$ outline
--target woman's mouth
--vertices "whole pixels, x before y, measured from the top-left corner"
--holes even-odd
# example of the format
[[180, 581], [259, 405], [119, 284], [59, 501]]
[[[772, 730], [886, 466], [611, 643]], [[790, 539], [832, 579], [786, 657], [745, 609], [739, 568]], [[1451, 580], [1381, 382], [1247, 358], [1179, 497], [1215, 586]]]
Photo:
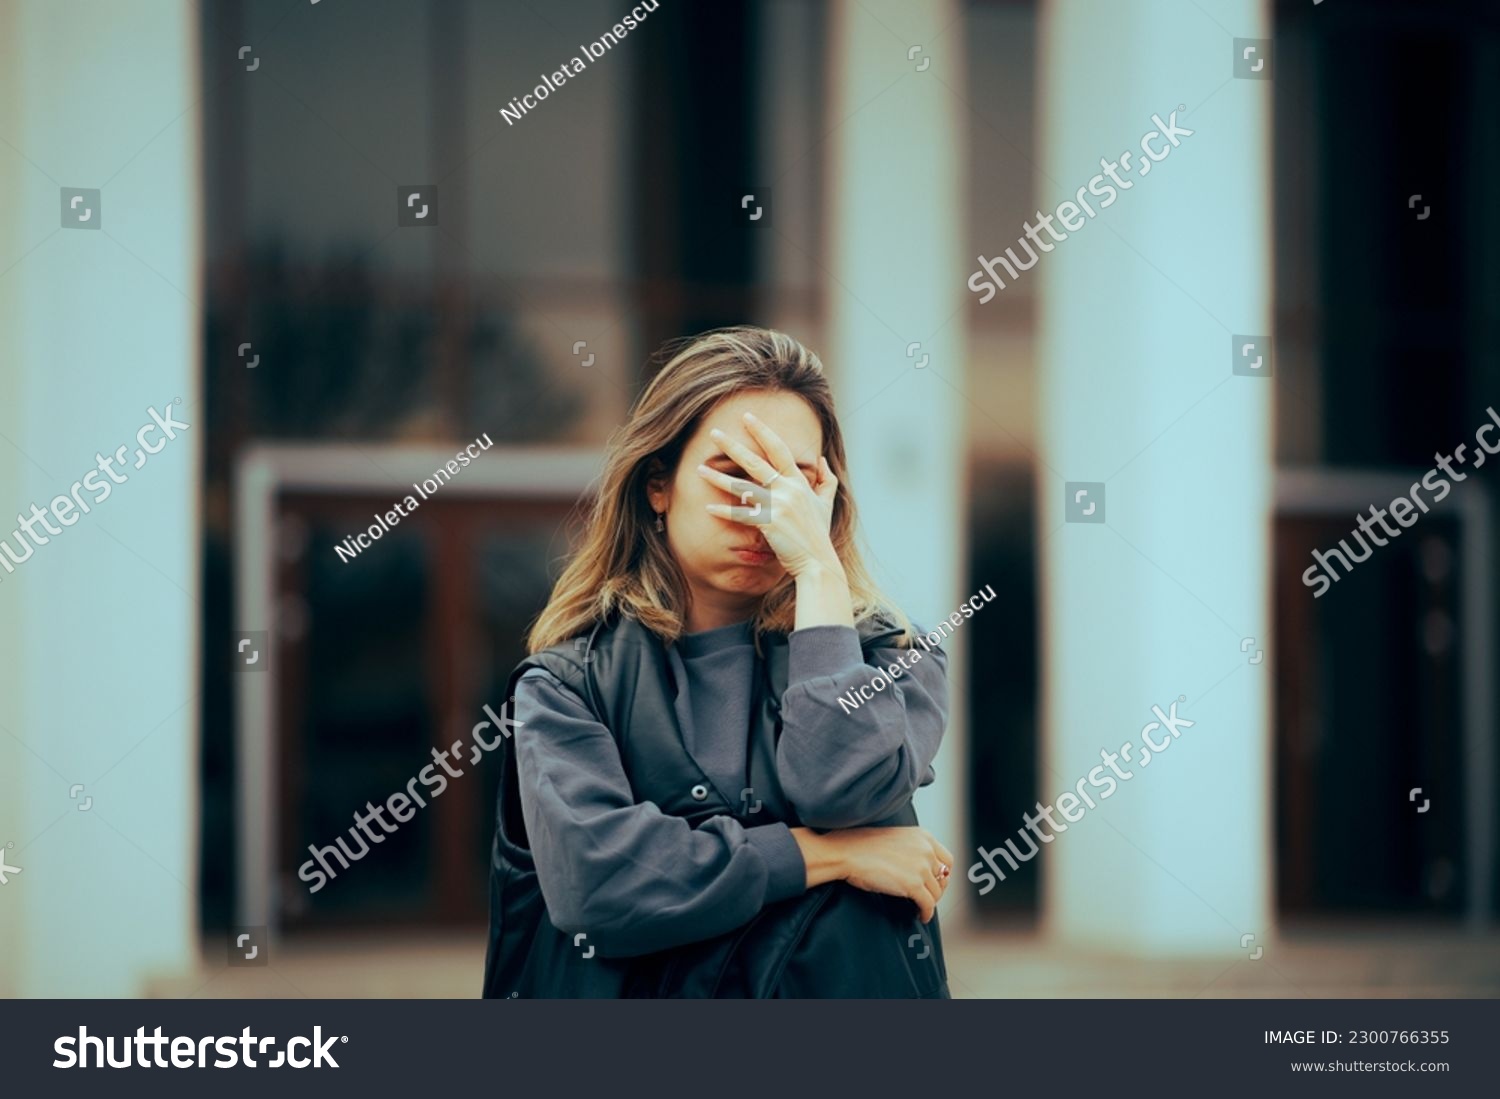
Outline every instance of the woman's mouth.
[[762, 565], [774, 559], [774, 553], [768, 549], [746, 548], [735, 548], [732, 552], [743, 562], [754, 565]]

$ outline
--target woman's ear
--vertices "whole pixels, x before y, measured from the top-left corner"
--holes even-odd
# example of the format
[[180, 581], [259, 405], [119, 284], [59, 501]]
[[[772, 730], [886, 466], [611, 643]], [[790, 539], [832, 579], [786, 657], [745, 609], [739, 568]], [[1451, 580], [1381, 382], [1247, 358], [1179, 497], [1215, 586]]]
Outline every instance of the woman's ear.
[[646, 493], [651, 507], [658, 515], [669, 509], [671, 493], [670, 477], [665, 465], [660, 458], [651, 458], [647, 465]]

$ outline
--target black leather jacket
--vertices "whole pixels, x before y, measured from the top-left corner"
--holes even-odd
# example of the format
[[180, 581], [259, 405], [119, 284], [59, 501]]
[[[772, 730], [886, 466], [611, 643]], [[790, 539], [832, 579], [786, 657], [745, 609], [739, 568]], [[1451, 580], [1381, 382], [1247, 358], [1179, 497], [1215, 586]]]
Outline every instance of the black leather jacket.
[[[484, 984], [485, 997], [770, 997], [947, 998], [948, 992], [938, 918], [923, 926], [911, 901], [866, 892], [838, 882], [817, 886], [794, 898], [769, 904], [747, 923], [721, 936], [646, 955], [618, 958], [590, 955], [549, 920], [525, 834], [513, 742], [502, 743], [502, 773], [490, 875], [491, 918]], [[540, 666], [574, 687], [615, 738], [637, 802], [648, 802], [697, 826], [715, 815], [735, 815], [683, 746], [673, 703], [675, 686], [663, 642], [631, 618], [596, 625], [589, 637], [541, 651], [521, 662], [508, 680], [507, 703], [513, 713], [515, 687], [525, 670]], [[774, 754], [781, 727], [779, 701], [787, 685], [787, 639], [780, 634], [763, 638], [748, 761], [748, 779], [770, 820], [800, 824], [777, 779]], [[865, 651], [888, 641], [897, 627], [873, 618], [857, 627]], [[879, 825], [916, 825], [917, 819], [910, 802]], [[694, 787], [711, 791], [706, 801], [692, 797]]]

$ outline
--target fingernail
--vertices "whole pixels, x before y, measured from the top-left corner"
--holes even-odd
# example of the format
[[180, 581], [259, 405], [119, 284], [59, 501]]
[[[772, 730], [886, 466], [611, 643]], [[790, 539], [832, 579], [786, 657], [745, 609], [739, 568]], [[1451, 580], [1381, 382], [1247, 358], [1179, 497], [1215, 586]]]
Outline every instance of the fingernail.
[[704, 464], [699, 464], [697, 467], [698, 472], [704, 473], [710, 472], [710, 469]]
[[723, 437], [724, 433], [719, 429], [715, 428], [710, 431], [711, 437], [717, 438]]
[[748, 421], [756, 421], [758, 417], [755, 417], [753, 413], [747, 411], [743, 414], [744, 418]]

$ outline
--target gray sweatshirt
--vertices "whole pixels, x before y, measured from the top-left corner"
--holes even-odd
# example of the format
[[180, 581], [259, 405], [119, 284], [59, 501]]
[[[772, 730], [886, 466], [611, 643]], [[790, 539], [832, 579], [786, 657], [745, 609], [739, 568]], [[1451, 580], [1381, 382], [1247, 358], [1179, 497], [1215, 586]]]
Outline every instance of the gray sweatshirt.
[[[715, 936], [748, 922], [765, 904], [799, 895], [806, 889], [805, 863], [786, 823], [746, 827], [730, 815], [716, 816], [697, 828], [647, 802], [636, 804], [611, 732], [596, 720], [577, 693], [544, 669], [530, 669], [516, 686], [515, 735], [523, 815], [545, 904], [555, 926], [568, 933], [586, 932], [601, 954], [629, 957]], [[919, 786], [928, 783], [947, 717], [946, 655], [939, 649], [878, 649], [866, 664], [856, 630], [843, 626], [817, 626], [791, 632], [776, 765], [779, 782], [805, 825], [822, 829], [853, 827], [881, 820], [902, 806]], [[675, 705], [686, 748], [716, 786], [731, 795], [744, 788], [755, 655], [748, 622], [685, 636], [667, 650], [680, 688]], [[839, 697], [864, 686], [901, 656], [909, 669], [856, 708], [840, 707]]]

